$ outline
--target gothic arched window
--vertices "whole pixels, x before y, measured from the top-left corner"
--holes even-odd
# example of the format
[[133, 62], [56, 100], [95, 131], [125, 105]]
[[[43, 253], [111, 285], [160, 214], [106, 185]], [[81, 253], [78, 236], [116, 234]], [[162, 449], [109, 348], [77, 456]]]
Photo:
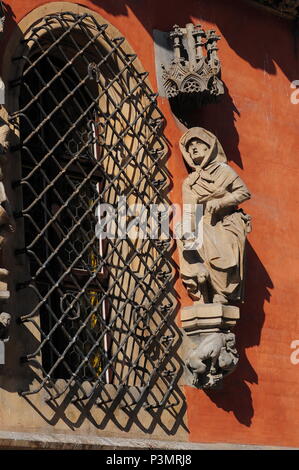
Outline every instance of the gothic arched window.
[[[136, 56], [124, 48], [124, 38], [109, 33], [109, 26], [97, 23], [94, 16], [60, 13], [48, 15], [31, 27], [23, 41], [23, 52], [17, 59], [22, 65], [22, 73], [17, 83], [20, 93], [19, 109], [11, 116], [12, 122], [19, 126], [20, 142], [20, 178], [14, 182], [14, 189], [19, 192], [20, 207], [15, 208], [17, 223], [24, 228], [23, 246], [19, 246], [16, 254], [26, 260], [26, 273], [17, 288], [24, 300], [19, 323], [29, 329], [38, 341], [34, 348], [24, 356], [23, 361], [38, 363], [35, 382], [29, 390], [23, 390], [22, 395], [35, 393], [46, 387], [51, 399], [59, 396], [75, 384], [80, 397], [86, 397], [107, 384], [145, 388], [158, 376], [161, 383], [160, 394], [155, 394], [158, 404], [165, 401], [171, 390], [176, 370], [168, 356], [175, 333], [169, 320], [175, 308], [169, 285], [173, 275], [168, 257], [169, 240], [147, 236], [138, 239], [131, 234], [119, 235], [121, 221], [132, 221], [133, 213], [112, 219], [117, 236], [108, 239], [97, 232], [100, 222], [97, 211], [100, 204], [109, 204], [118, 215], [129, 207], [142, 207], [147, 213], [151, 205], [165, 204], [166, 173], [163, 166], [166, 149], [161, 130], [163, 119], [144, 73], [136, 62]], [[149, 228], [146, 222], [143, 229], [146, 235]]]

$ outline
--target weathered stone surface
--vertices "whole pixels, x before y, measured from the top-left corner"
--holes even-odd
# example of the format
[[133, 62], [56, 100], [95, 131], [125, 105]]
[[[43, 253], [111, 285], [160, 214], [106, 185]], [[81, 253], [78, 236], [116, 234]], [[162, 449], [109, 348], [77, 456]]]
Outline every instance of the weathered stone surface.
[[197, 443], [187, 442], [167, 441], [151, 439], [129, 439], [114, 437], [101, 437], [86, 435], [69, 435], [58, 433], [43, 434], [39, 433], [0, 431], [0, 449], [50, 449], [73, 450], [146, 450], [154, 449], [177, 450], [272, 450], [293, 449], [293, 448], [251, 445], [220, 443]]
[[187, 334], [191, 335], [202, 329], [209, 328], [216, 328], [214, 327], [222, 328], [226, 325], [234, 326], [236, 324], [236, 320], [240, 318], [239, 307], [213, 303], [208, 304], [194, 303], [194, 305], [182, 309], [181, 314], [182, 327], [183, 327]]
[[[165, 91], [168, 98], [175, 98], [179, 96], [182, 99], [189, 96], [194, 101], [200, 104], [206, 102], [213, 101], [217, 97], [224, 94], [224, 89], [223, 84], [220, 78], [220, 62], [217, 53], [217, 43], [220, 38], [214, 30], [204, 31], [200, 25], [195, 26], [191, 23], [187, 23], [185, 28], [181, 28], [177, 25], [174, 26], [170, 36], [173, 42], [173, 46], [174, 56], [170, 66], [166, 67], [162, 64], [164, 71], [163, 75]], [[185, 58], [184, 52], [186, 52], [188, 59]]]
[[[193, 375], [191, 384], [199, 388], [213, 388], [219, 385], [223, 377], [233, 371], [238, 361], [238, 355], [235, 345], [235, 336], [231, 331], [239, 317], [239, 308], [229, 303], [243, 299], [244, 267], [244, 255], [246, 236], [250, 229], [250, 217], [236, 206], [251, 197], [245, 184], [227, 163], [225, 154], [217, 138], [212, 133], [198, 127], [187, 130], [180, 140], [181, 151], [189, 167], [193, 170], [183, 183], [184, 216], [178, 231], [180, 238], [178, 245], [180, 257], [180, 268], [182, 281], [195, 304], [182, 309], [181, 315], [182, 327], [194, 344], [184, 358], [187, 367]], [[198, 205], [201, 205], [201, 217], [198, 221]], [[191, 383], [189, 377], [186, 383]]]

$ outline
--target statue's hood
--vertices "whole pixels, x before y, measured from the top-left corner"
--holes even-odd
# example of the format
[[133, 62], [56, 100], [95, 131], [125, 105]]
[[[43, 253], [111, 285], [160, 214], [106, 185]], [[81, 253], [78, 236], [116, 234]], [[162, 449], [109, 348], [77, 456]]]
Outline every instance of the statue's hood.
[[[181, 138], [179, 142], [180, 148], [182, 153], [185, 160], [191, 168], [197, 171], [204, 168], [211, 163], [220, 163], [227, 162], [227, 158], [221, 145], [215, 135], [203, 128], [199, 127], [193, 127], [186, 132]], [[189, 141], [194, 138], [197, 138], [209, 145], [209, 151], [207, 155], [203, 160], [200, 165], [194, 163], [191, 157], [187, 151], [187, 146]]]

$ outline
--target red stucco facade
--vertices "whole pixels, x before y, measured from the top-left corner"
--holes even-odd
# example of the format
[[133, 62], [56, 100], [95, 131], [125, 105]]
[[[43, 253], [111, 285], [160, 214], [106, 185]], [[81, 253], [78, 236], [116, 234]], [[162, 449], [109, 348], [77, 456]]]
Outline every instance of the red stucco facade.
[[[299, 447], [299, 433], [297, 424], [299, 419], [299, 366], [290, 361], [292, 341], [299, 339], [299, 298], [298, 294], [299, 274], [298, 264], [299, 256], [297, 207], [299, 203], [299, 143], [298, 139], [299, 105], [291, 103], [291, 82], [299, 78], [299, 40], [294, 31], [292, 22], [252, 6], [248, 2], [227, 0], [214, 0], [210, 2], [195, 0], [164, 2], [156, 0], [106, 0], [81, 0], [80, 4], [98, 12], [124, 35], [137, 54], [145, 70], [149, 71], [151, 84], [156, 91], [154, 45], [152, 33], [153, 29], [169, 31], [174, 24], [184, 25], [188, 22], [200, 23], [206, 28], [214, 28], [221, 36], [219, 55], [222, 63], [222, 78], [226, 87], [225, 97], [218, 103], [198, 110], [194, 117], [194, 125], [200, 125], [215, 133], [222, 144], [232, 166], [245, 181], [252, 194], [252, 199], [243, 206], [253, 219], [253, 230], [248, 239], [247, 277], [245, 302], [241, 307], [241, 319], [236, 329], [240, 361], [237, 370], [227, 378], [223, 389], [207, 393], [188, 387], [184, 387], [187, 400], [187, 422], [190, 442], [220, 442]], [[173, 202], [181, 202], [181, 184], [187, 173], [181, 158], [178, 142], [182, 132], [172, 114], [167, 100], [159, 97], [159, 105], [166, 119], [165, 134], [170, 144], [169, 169], [173, 179], [173, 188], [170, 196]], [[48, 2], [39, 0], [7, 0], [8, 10], [5, 34], [1, 45], [2, 52], [9, 36], [20, 20], [33, 9]], [[179, 280], [177, 286], [182, 306], [191, 302]]]

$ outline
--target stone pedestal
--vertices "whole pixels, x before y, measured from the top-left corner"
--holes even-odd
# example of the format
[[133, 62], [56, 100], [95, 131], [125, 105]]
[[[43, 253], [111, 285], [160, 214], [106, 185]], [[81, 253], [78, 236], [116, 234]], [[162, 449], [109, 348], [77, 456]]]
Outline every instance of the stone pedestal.
[[184, 383], [199, 388], [206, 389], [220, 387], [223, 377], [233, 371], [238, 361], [238, 355], [235, 345], [235, 335], [230, 331], [235, 325], [240, 316], [238, 307], [218, 303], [212, 304], [204, 304], [196, 301], [194, 305], [183, 308], [181, 314], [182, 327], [184, 331], [183, 348], [184, 361], [186, 365], [184, 377]]
[[239, 308], [235, 306], [225, 305], [219, 303], [206, 304], [195, 302], [192, 306], [186, 307], [182, 309], [181, 314], [182, 327], [188, 336], [196, 335], [202, 332], [208, 333], [209, 332], [214, 332], [222, 330], [227, 330], [233, 328], [240, 317]]

